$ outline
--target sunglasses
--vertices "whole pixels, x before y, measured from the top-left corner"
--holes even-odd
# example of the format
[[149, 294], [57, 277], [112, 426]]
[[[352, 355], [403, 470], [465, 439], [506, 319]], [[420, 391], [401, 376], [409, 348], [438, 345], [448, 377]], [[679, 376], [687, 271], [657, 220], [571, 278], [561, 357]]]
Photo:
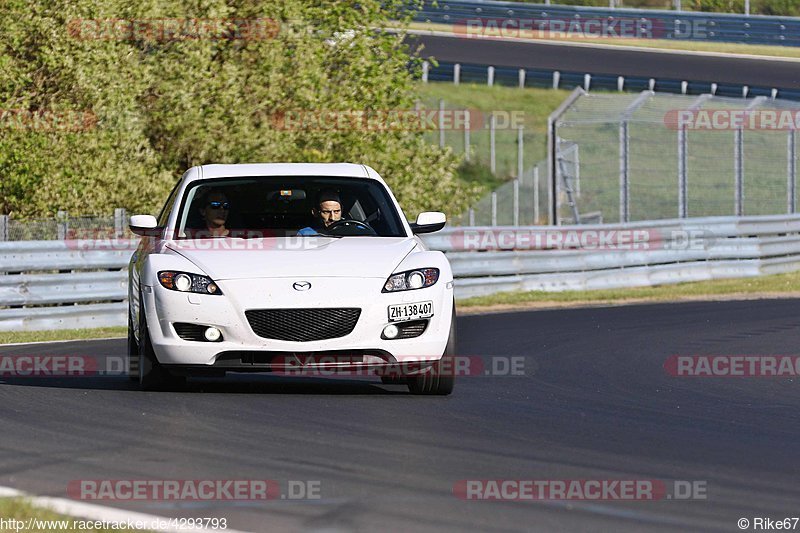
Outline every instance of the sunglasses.
[[208, 207], [212, 208], [213, 209], [220, 209], [229, 210], [230, 206], [230, 202], [213, 201], [208, 203]]

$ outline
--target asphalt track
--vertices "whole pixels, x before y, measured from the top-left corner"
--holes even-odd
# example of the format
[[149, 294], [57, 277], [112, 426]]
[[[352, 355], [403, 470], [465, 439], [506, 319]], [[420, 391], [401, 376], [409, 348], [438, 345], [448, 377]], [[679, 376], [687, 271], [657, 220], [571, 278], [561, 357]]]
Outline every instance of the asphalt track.
[[[674, 354], [797, 354], [800, 300], [764, 301], [668, 304], [464, 316], [458, 319], [460, 354], [480, 356], [488, 366], [492, 356], [524, 356], [524, 376], [462, 377], [451, 397], [414, 397], [401, 386], [385, 386], [373, 379], [292, 378], [258, 375], [193, 381], [185, 392], [140, 393], [123, 377], [7, 379], [0, 380], [0, 484], [40, 495], [65, 497], [68, 482], [81, 479], [272, 479], [284, 490], [289, 480], [319, 481], [320, 500], [219, 503], [116, 503], [112, 505], [163, 516], [227, 517], [230, 528], [257, 531], [643, 531], [737, 531], [738, 518], [800, 516], [799, 449], [800, 384], [789, 378], [681, 378], [669, 376], [662, 366]], [[501, 502], [460, 500], [452, 495], [455, 482], [467, 479], [640, 479], [701, 481], [708, 487], [706, 500]], [[120, 355], [124, 343], [117, 340], [3, 347], [2, 354]]]
[[471, 39], [455, 36], [414, 35], [407, 38], [414, 49], [420, 45], [425, 46], [419, 54], [423, 57], [433, 57], [442, 61], [524, 68], [547, 69], [598, 74], [648, 77], [735, 84], [745, 84], [790, 89], [800, 87], [800, 63], [759, 58], [724, 57], [636, 50], [526, 42], [485, 39]]

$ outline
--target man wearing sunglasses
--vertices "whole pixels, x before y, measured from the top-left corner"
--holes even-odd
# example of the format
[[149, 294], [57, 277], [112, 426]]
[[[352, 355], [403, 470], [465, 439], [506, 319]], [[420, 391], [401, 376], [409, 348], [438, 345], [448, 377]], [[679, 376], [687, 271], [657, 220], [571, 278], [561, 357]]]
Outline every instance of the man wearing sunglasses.
[[213, 191], [206, 195], [206, 200], [200, 210], [206, 225], [208, 233], [210, 237], [224, 237], [229, 235], [230, 231], [226, 226], [227, 219], [229, 214], [230, 204], [224, 193], [219, 191]]

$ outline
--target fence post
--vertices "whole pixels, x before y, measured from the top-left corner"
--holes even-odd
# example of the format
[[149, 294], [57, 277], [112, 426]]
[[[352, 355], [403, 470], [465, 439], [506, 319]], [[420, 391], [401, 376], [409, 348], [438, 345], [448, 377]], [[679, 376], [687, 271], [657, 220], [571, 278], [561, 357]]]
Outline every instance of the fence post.
[[687, 133], [686, 126], [682, 125], [678, 130], [678, 218], [687, 218], [687, 202], [688, 198], [687, 191]]
[[513, 226], [519, 226], [519, 183], [520, 179], [518, 178], [513, 181]]
[[523, 146], [524, 127], [519, 125], [518, 130], [518, 136], [517, 143], [518, 141], [517, 160], [517, 179], [521, 179], [524, 171]]
[[454, 85], [459, 85], [460, 81], [460, 77], [461, 65], [457, 62], [454, 66], [454, 75], [453, 79]]
[[68, 231], [68, 215], [66, 211], [59, 210], [57, 213], [57, 240], [66, 240]]
[[487, 83], [489, 87], [493, 86], [494, 82], [495, 69], [493, 66], [489, 66], [487, 70]]
[[470, 208], [468, 212], [468, 222], [469, 226], [475, 226], [475, 212], [473, 208]]
[[787, 155], [788, 162], [787, 185], [787, 209], [789, 214], [794, 214], [796, 211], [796, 177], [797, 167], [796, 163], [797, 159], [796, 146], [796, 131], [791, 129], [788, 131], [788, 138], [787, 142], [788, 146]]
[[0, 241], [9, 241], [9, 225], [8, 223], [9, 219], [9, 215], [0, 215]]
[[428, 61], [423, 61], [422, 66], [422, 80], [423, 84], [428, 82], [429, 72], [430, 65]]
[[497, 194], [495, 190], [491, 194], [491, 226], [497, 226]]
[[464, 138], [464, 147], [465, 161], [470, 162], [470, 131], [471, 127], [470, 118], [470, 111], [468, 108], [465, 113]]
[[533, 182], [533, 187], [534, 221], [534, 225], [538, 223], [540, 213], [539, 210], [539, 169], [538, 165], [534, 167]]
[[629, 207], [629, 145], [628, 124], [627, 120], [623, 120], [619, 126], [619, 217], [619, 222], [624, 223], [628, 223], [630, 218]]
[[495, 130], [496, 126], [496, 122], [494, 113], [490, 113], [490, 169], [493, 174], [496, 173], [496, 132]]
[[440, 99], [439, 102], [438, 123], [439, 137], [439, 145], [442, 149], [445, 145], [444, 122], [444, 117], [445, 103], [443, 99]]
[[734, 161], [735, 183], [735, 216], [743, 216], [743, 196], [744, 192], [743, 188], [744, 184], [743, 167], [743, 127], [738, 127], [734, 133]]
[[114, 211], [115, 237], [116, 239], [122, 238], [125, 232], [126, 222], [126, 210], [123, 208], [116, 208]]

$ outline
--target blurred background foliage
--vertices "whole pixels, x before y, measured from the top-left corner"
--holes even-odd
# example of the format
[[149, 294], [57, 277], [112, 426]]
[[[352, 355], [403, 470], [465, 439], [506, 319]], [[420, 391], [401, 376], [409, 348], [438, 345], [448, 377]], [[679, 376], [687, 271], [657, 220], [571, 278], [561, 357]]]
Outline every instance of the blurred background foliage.
[[[0, 169], [0, 213], [20, 218], [50, 216], [62, 209], [76, 214], [103, 213], [120, 206], [136, 212], [157, 212], [177, 178], [190, 166], [207, 163], [349, 161], [371, 165], [387, 180], [410, 218], [428, 208], [460, 213], [477, 192], [456, 178], [457, 157], [449, 150], [426, 143], [420, 131], [288, 131], [275, 127], [272, 117], [286, 111], [367, 110], [413, 110], [416, 97], [408, 50], [398, 35], [373, 31], [391, 19], [406, 21], [409, 13], [400, 9], [408, 1], [364, 0], [357, 2], [220, 0], [5, 0], [0, 3], [0, 114]], [[92, 31], [92, 20], [150, 20], [163, 18], [248, 20], [266, 18], [277, 22], [280, 30], [268, 37], [162, 39], [140, 32], [127, 39], [121, 32]], [[34, 128], [21, 119], [21, 111], [64, 116], [89, 112], [93, 118], [86, 128]]]

